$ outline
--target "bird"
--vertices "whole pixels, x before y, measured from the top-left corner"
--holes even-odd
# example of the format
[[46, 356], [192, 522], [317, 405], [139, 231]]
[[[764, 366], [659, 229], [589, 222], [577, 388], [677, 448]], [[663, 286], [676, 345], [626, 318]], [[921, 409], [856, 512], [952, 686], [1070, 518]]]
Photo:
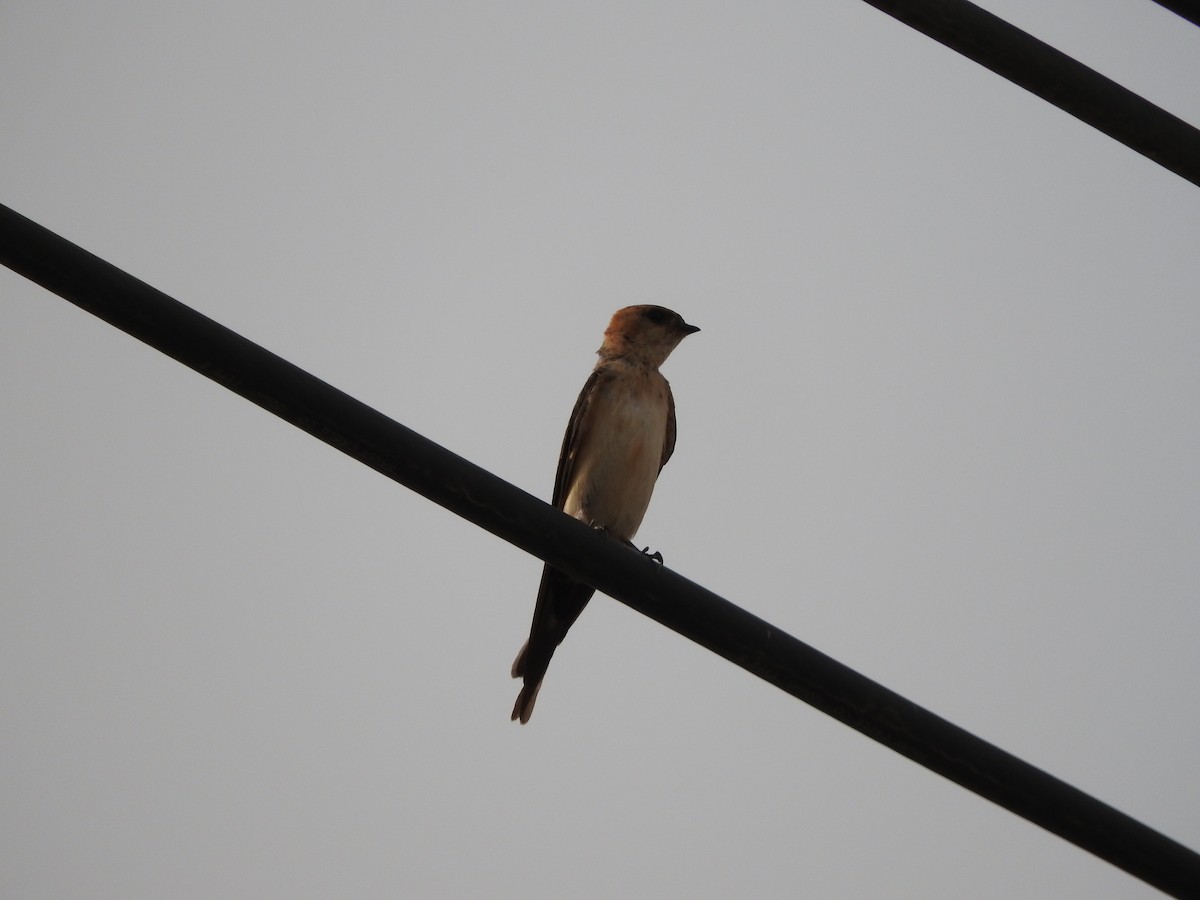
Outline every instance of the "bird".
[[[648, 506], [657, 477], [673, 453], [676, 440], [676, 421], [673, 394], [659, 368], [684, 337], [701, 330], [674, 312], [656, 304], [623, 307], [612, 316], [597, 354], [599, 359], [577, 398], [562, 444], [551, 503], [573, 517], [631, 546]], [[510, 718], [525, 725], [529, 720], [544, 676], [553, 654], [596, 590], [546, 563], [542, 574], [529, 636], [513, 663], [511, 677], [524, 679]]]

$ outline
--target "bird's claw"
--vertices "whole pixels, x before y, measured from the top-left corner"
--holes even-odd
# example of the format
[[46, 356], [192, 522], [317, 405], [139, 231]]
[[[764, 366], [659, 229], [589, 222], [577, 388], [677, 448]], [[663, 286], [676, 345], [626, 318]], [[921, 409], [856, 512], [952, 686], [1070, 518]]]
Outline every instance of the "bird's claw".
[[[617, 538], [612, 532], [608, 525], [604, 524], [598, 524], [594, 521], [590, 523], [592, 528], [612, 538], [621, 540], [622, 543], [634, 550], [639, 549], [631, 541]], [[640, 549], [641, 553], [661, 565], [664, 561], [662, 554], [658, 551], [651, 553], [648, 547]]]

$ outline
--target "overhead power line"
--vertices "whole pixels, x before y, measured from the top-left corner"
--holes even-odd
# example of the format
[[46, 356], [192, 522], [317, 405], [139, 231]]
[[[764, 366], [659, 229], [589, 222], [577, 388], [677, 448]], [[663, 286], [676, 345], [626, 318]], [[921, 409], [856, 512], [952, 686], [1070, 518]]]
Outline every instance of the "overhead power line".
[[[1200, 130], [1036, 38], [966, 0], [866, 0], [864, 1], [1037, 95], [1193, 183], [1200, 186]], [[1163, 3], [1195, 21], [1195, 4]]]
[[1195, 0], [1173, 0], [1173, 2], [1167, 2], [1167, 0], [1155, 0], [1162, 6], [1174, 12], [1181, 17], [1186, 19], [1196, 25], [1200, 25], [1200, 3]]
[[614, 541], [398, 423], [4, 206], [0, 206], [0, 261], [8, 267], [347, 454], [509, 542], [580, 579], [888, 747], [1170, 894], [1194, 897], [1200, 884], [1200, 855], [1114, 809], [903, 698], [702, 587]]

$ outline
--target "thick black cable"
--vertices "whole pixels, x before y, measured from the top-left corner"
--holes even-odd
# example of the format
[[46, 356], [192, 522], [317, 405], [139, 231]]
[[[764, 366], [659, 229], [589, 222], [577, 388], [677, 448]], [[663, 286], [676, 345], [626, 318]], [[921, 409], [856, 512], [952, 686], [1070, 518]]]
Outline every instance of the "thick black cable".
[[1200, 855], [1063, 782], [980, 739], [859, 674], [702, 587], [572, 519], [547, 504], [434, 443], [184, 305], [7, 208], [0, 205], [0, 260], [4, 265], [444, 507], [584, 581], [888, 747], [1167, 892], [1182, 897], [1200, 895]]
[[1063, 53], [966, 0], [868, 0], [864, 1], [1037, 95], [1193, 183], [1200, 186], [1200, 130], [1151, 103]]
[[1170, 10], [1179, 16], [1199, 26], [1200, 26], [1200, 3], [1195, 0], [1172, 0], [1172, 2], [1167, 2], [1167, 0], [1154, 0], [1160, 5]]

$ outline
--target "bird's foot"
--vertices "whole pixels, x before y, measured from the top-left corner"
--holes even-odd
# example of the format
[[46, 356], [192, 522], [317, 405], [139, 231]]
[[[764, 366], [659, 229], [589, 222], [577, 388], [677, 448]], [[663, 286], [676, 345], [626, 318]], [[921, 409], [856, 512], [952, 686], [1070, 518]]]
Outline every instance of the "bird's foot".
[[[609, 537], [620, 541], [632, 549], [638, 550], [637, 546], [627, 539], [619, 538], [613, 533], [608, 525], [602, 524], [598, 524], [593, 521], [591, 527]], [[664, 562], [661, 552], [656, 551], [651, 553], [648, 547], [644, 547], [639, 552], [660, 564]]]

